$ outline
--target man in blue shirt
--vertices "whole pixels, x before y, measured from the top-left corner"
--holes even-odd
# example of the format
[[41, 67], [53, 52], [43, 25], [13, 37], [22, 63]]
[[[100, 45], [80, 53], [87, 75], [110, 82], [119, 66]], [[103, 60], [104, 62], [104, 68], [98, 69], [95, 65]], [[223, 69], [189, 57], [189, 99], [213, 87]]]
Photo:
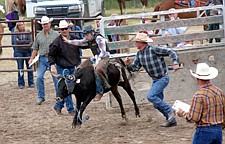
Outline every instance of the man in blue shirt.
[[147, 32], [146, 33], [142, 32], [140, 34], [140, 32], [130, 40], [134, 41], [136, 46], [139, 51], [137, 53], [133, 62], [131, 63], [130, 59], [128, 58], [125, 59], [125, 63], [128, 67], [127, 68], [132, 71], [139, 71], [142, 66], [145, 69], [148, 74], [153, 80], [152, 86], [147, 95], [147, 99], [152, 103], [153, 103], [154, 108], [155, 108], [164, 115], [166, 119], [166, 123], [161, 125], [163, 127], [167, 127], [176, 126], [177, 124], [174, 111], [171, 106], [164, 101], [164, 96], [163, 92], [166, 87], [169, 83], [169, 76], [167, 71], [168, 71], [164, 58], [165, 56], [169, 56], [172, 60], [174, 65], [173, 66], [174, 71], [178, 70], [179, 66], [179, 64], [178, 66], [179, 60], [178, 56], [172, 49], [160, 47], [152, 46], [148, 45], [148, 43], [152, 43], [153, 41], [152, 39], [148, 37]]

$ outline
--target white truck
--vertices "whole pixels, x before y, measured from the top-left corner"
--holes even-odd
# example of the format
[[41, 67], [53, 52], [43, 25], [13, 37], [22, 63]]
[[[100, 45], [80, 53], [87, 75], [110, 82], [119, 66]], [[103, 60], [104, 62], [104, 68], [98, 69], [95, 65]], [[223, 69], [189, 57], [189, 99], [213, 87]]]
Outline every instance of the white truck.
[[[45, 15], [49, 17], [49, 18], [53, 17], [54, 18], [78, 18], [82, 17], [86, 18], [95, 17], [99, 15], [103, 15], [104, 13], [104, 1], [102, 0], [26, 0], [27, 17], [31, 17], [40, 18]], [[77, 25], [81, 26], [82, 28], [83, 24], [83, 20], [79, 20], [78, 22], [77, 20]], [[54, 20], [52, 23], [53, 26], [59, 23], [58, 22]], [[37, 24], [37, 29], [40, 30], [41, 26]]]

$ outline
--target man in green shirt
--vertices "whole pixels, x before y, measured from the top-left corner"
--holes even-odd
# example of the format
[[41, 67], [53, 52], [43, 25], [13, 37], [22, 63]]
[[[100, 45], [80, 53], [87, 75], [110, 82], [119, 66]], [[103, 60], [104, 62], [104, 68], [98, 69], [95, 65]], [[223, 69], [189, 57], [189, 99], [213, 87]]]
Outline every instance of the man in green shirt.
[[[37, 69], [36, 84], [38, 92], [38, 99], [36, 104], [39, 105], [41, 105], [45, 100], [45, 92], [44, 79], [44, 75], [47, 70], [50, 70], [50, 67], [48, 63], [48, 58], [49, 46], [55, 38], [59, 36], [59, 33], [51, 29], [51, 23], [53, 20], [53, 18], [50, 18], [50, 19], [46, 16], [44, 16], [40, 19], [42, 20], [37, 22], [40, 24], [41, 24], [43, 29], [42, 30], [40, 33], [38, 33], [35, 39], [32, 47], [33, 51], [31, 57], [29, 61], [29, 64], [31, 64], [34, 58], [38, 53], [39, 55], [39, 63]], [[56, 92], [57, 90], [57, 85], [56, 87], [57, 81], [57, 79], [56, 78], [52, 76]]]

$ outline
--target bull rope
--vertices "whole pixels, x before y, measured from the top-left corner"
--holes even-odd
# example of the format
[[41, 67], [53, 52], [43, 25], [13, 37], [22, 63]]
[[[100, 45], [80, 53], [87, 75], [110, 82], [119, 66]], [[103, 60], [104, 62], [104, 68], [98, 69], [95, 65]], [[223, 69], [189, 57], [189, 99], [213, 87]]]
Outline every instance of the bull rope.
[[91, 118], [90, 117], [88, 114], [85, 116], [85, 118], [84, 122], [80, 116], [80, 111], [78, 111], [78, 109], [76, 105], [74, 103], [74, 107], [75, 107], [78, 114], [77, 120], [81, 121], [83, 123]]

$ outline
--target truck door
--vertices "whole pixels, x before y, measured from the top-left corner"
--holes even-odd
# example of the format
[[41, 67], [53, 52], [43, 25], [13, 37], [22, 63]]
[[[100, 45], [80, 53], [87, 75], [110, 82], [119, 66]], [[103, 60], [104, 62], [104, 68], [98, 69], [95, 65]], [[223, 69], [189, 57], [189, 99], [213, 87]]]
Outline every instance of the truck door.
[[37, 5], [37, 1], [30, 0], [26, 0], [26, 11], [27, 17], [31, 18], [29, 17], [35, 17], [34, 13], [33, 12], [33, 8]]
[[90, 17], [94, 17], [96, 14], [96, 1], [98, 0], [88, 0], [89, 13]]

